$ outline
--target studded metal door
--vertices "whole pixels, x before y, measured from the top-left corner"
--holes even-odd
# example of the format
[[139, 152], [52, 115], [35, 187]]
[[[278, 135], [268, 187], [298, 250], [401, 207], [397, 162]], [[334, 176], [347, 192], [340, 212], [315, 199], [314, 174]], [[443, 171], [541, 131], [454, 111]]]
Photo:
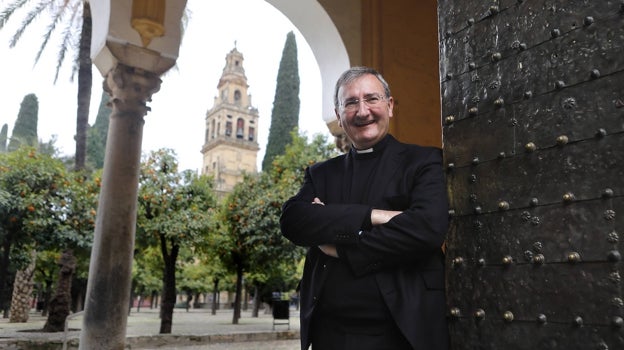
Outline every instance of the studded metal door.
[[624, 3], [620, 0], [439, 0], [440, 61], [444, 146], [452, 220], [447, 243], [447, 290], [452, 349], [624, 349], [624, 285], [623, 281], [624, 227]]

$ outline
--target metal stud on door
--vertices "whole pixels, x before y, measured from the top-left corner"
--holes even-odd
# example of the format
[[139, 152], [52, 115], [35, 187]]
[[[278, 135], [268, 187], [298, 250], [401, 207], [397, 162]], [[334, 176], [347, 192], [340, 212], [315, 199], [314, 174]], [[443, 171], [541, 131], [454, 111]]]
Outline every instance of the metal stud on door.
[[474, 0], [438, 0], [443, 137], [452, 220], [447, 243], [447, 290], [452, 349], [624, 349], [624, 285], [621, 281], [624, 225], [624, 47], [624, 5], [619, 1], [557, 0], [502, 0], [486, 2]]

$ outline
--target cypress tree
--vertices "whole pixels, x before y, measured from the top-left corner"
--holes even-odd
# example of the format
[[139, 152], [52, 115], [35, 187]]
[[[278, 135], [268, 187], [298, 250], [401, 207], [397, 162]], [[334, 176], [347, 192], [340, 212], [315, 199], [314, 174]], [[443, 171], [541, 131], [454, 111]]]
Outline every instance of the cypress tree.
[[105, 91], [102, 94], [101, 100], [95, 122], [88, 130], [87, 135], [87, 157], [88, 163], [95, 167], [94, 168], [99, 169], [103, 168], [109, 122], [110, 115], [112, 110], [109, 106], [109, 96]]
[[22, 145], [36, 146], [38, 142], [37, 132], [38, 118], [38, 100], [35, 94], [30, 93], [24, 97], [19, 110], [17, 118], [13, 128], [11, 137], [8, 146], [8, 151], [13, 151], [17, 149]]
[[286, 42], [284, 46], [277, 76], [276, 89], [274, 100], [268, 139], [265, 155], [262, 164], [263, 171], [267, 171], [270, 167], [274, 158], [284, 152], [286, 145], [291, 142], [291, 133], [294, 128], [298, 126], [300, 104], [299, 95], [299, 88], [300, 82], [298, 68], [297, 47], [294, 33], [292, 31], [287, 34]]
[[1, 131], [0, 132], [0, 153], [2, 153], [6, 152], [7, 148], [8, 129], [8, 125], [5, 123], [2, 127]]

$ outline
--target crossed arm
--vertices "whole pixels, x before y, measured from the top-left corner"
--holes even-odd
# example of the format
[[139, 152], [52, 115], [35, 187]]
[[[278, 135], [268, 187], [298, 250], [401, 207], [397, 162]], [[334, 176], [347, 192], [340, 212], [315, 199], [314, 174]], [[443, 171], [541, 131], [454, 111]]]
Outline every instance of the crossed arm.
[[[385, 224], [389, 221], [395, 216], [403, 212], [401, 211], [393, 211], [389, 210], [373, 209], [371, 212], [371, 224], [374, 226]], [[324, 244], [317, 247], [325, 254], [337, 258], [339, 257], [335, 244]], [[315, 197], [312, 203], [320, 205], [325, 205], [319, 198]]]
[[[317, 252], [343, 260], [359, 275], [381, 270], [398, 264], [409, 263], [434, 253], [442, 245], [448, 226], [448, 204], [444, 179], [441, 164], [441, 152], [425, 152], [418, 163], [409, 162], [410, 167], [402, 171], [403, 177], [392, 183], [394, 191], [388, 192], [388, 196], [370, 204], [340, 203], [337, 193], [341, 188], [334, 183], [329, 184], [323, 171], [312, 171], [317, 169], [307, 168], [303, 185], [297, 194], [285, 202], [280, 220], [282, 234], [297, 246], [318, 248]], [[334, 199], [320, 197], [323, 195], [334, 196]]]

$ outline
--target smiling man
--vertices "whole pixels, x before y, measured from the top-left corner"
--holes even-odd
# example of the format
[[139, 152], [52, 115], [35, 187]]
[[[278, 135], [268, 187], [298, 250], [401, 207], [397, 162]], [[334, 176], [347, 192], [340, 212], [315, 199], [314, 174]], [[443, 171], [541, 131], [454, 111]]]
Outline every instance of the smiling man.
[[448, 334], [445, 312], [444, 273], [444, 258], [441, 248], [448, 226], [448, 203], [440, 149], [401, 143], [388, 134], [394, 103], [388, 84], [376, 70], [365, 67], [354, 67], [343, 73], [336, 83], [334, 101], [336, 117], [353, 146], [348, 153], [310, 167], [306, 171], [304, 183], [298, 193], [283, 205], [281, 227], [283, 235], [297, 245], [309, 247], [300, 286], [301, 300], [301, 349], [335, 350], [435, 350], [448, 349]]

